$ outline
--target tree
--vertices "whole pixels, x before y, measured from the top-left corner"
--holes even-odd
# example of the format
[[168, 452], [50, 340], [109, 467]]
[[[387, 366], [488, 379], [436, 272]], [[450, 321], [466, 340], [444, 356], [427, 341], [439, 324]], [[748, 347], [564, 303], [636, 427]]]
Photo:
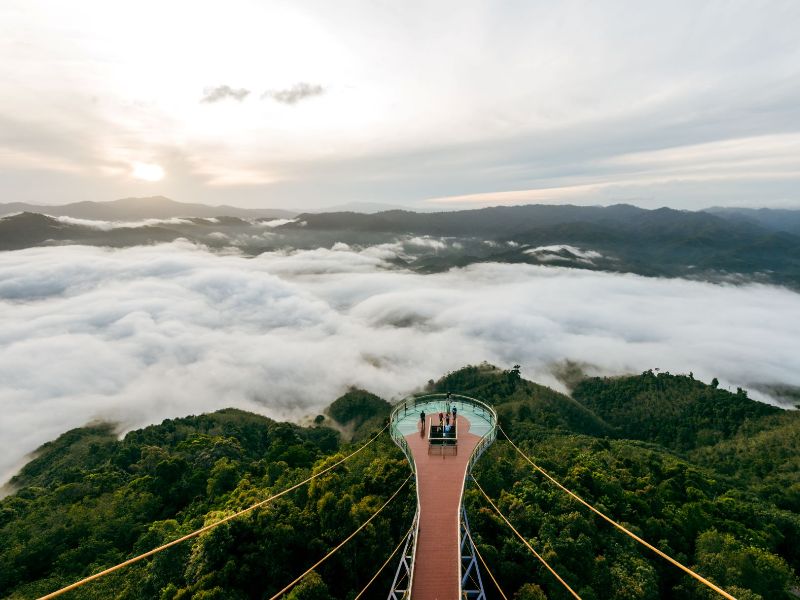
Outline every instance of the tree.
[[723, 587], [737, 586], [754, 592], [765, 598], [777, 598], [782, 596], [793, 578], [792, 570], [783, 559], [761, 548], [744, 544], [728, 533], [720, 533], [715, 528], [702, 533], [697, 539], [697, 557], [701, 571]]
[[239, 477], [238, 463], [230, 460], [226, 457], [221, 457], [215, 464], [208, 479], [207, 486], [207, 494], [210, 496], [216, 496], [231, 490], [235, 487]]
[[546, 595], [539, 585], [531, 583], [526, 583], [518, 590], [514, 596], [514, 600], [548, 600]]
[[329, 593], [327, 585], [314, 570], [301, 580], [284, 598], [286, 600], [332, 600], [333, 597]]

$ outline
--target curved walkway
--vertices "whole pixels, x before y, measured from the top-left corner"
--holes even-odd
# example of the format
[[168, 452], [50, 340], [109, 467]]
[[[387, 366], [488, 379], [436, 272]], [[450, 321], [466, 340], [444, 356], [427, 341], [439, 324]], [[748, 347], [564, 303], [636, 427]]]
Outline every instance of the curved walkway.
[[[433, 417], [444, 410], [445, 403], [441, 401], [419, 402], [414, 413], [410, 413], [397, 424], [397, 428], [403, 433], [415, 461], [420, 508], [420, 517], [414, 565], [414, 573], [411, 597], [415, 600], [456, 600], [459, 596], [460, 561], [459, 536], [461, 495], [470, 456], [483, 435], [491, 428], [490, 422], [468, 404], [456, 401], [458, 442], [456, 454], [428, 454], [427, 430]], [[425, 410], [427, 424], [424, 430], [420, 427], [419, 414], [420, 410]]]

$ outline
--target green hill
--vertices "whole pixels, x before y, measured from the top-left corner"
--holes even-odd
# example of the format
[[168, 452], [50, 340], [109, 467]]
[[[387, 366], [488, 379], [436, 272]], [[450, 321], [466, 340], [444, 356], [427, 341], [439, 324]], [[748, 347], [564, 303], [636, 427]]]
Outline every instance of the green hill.
[[[126, 558], [177, 537], [290, 486], [346, 451], [336, 431], [324, 427], [304, 428], [232, 409], [168, 421], [116, 438], [111, 426], [103, 425], [70, 431], [44, 446], [14, 481], [19, 491], [0, 501], [0, 597], [35, 598]], [[407, 463], [386, 435], [334, 473], [206, 535], [74, 592], [71, 598], [262, 598], [288, 583], [300, 565], [309, 565], [349, 533], [387, 499], [408, 475]], [[306, 582], [320, 598], [343, 597], [362, 586], [374, 572], [372, 563], [358, 559], [364, 555], [383, 560], [389, 554], [383, 540], [400, 538], [413, 514], [413, 487], [407, 487], [399, 501], [392, 504], [363, 534], [319, 571], [325, 583]], [[385, 589], [390, 582], [378, 581]]]
[[366, 438], [376, 428], [380, 428], [388, 417], [392, 406], [386, 401], [366, 391], [354, 388], [333, 402], [328, 409], [329, 415], [338, 423], [348, 429], [351, 433], [351, 439], [358, 440]]
[[654, 442], [671, 449], [685, 450], [727, 439], [743, 429], [753, 431], [761, 427], [766, 418], [783, 412], [778, 408], [748, 399], [746, 393], [740, 389], [734, 394], [696, 380], [691, 376], [673, 375], [648, 371], [639, 376], [612, 378], [590, 378], [579, 383], [573, 391], [573, 397], [616, 429], [620, 436]]

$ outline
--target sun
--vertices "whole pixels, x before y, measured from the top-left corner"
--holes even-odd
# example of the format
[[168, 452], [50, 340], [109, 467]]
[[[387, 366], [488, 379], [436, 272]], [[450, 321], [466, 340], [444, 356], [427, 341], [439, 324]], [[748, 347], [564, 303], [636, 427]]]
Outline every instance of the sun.
[[153, 182], [160, 181], [166, 175], [164, 170], [159, 164], [135, 162], [132, 166], [131, 174], [134, 178], [146, 181]]

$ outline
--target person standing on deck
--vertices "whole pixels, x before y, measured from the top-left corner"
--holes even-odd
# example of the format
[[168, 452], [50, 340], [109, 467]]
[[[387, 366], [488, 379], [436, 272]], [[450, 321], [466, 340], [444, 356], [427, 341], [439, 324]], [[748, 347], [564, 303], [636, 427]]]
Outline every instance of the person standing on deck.
[[452, 419], [454, 424], [456, 423], [457, 415], [457, 409], [455, 405], [453, 405], [452, 408]]
[[420, 419], [421, 427], [424, 431], [425, 425], [425, 418], [426, 416], [424, 410], [420, 412]]

